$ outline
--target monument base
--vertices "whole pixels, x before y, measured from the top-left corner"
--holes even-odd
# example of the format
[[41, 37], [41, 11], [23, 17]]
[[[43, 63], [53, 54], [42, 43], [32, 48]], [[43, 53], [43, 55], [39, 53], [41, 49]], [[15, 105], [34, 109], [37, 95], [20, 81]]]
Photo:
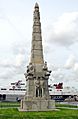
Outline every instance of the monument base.
[[25, 100], [21, 100], [21, 106], [19, 110], [22, 111], [49, 111], [55, 109], [55, 101], [53, 100], [30, 100], [32, 101]]

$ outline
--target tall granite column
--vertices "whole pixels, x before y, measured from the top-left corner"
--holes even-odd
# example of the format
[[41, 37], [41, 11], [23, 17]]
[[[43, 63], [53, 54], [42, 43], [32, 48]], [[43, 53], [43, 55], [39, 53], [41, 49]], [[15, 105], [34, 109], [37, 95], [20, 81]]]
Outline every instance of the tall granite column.
[[23, 110], [30, 111], [48, 111], [50, 109], [55, 107], [54, 105], [54, 101], [50, 100], [49, 96], [48, 85], [48, 81], [51, 71], [49, 71], [47, 66], [47, 62], [44, 62], [43, 53], [42, 38], [41, 29], [40, 16], [39, 7], [37, 3], [36, 3], [34, 8], [33, 21], [33, 30], [32, 35], [31, 52], [31, 56], [29, 65], [27, 67], [26, 74], [25, 72], [26, 84], [26, 93], [23, 100], [21, 102], [21, 107]]

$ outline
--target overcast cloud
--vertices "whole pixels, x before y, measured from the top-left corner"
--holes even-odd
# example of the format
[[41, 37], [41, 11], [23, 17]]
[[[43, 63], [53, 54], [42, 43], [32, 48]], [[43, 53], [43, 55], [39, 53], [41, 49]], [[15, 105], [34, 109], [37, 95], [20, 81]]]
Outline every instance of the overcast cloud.
[[55, 43], [61, 46], [68, 47], [71, 45], [72, 45], [77, 42], [78, 42], [78, 12], [69, 12], [62, 14], [57, 20], [57, 21], [53, 23], [52, 28], [50, 28], [50, 31], [49, 36], [50, 42]]
[[[78, 46], [78, 5], [77, 7], [78, 2], [76, 0], [76, 2], [72, 0], [71, 3], [66, 0], [63, 3], [62, 0], [61, 0], [61, 4], [57, 0], [48, 2], [48, 0], [46, 0], [46, 2], [40, 0], [39, 2], [41, 15], [42, 31], [43, 44], [44, 52], [44, 58], [48, 63], [49, 68], [53, 71], [50, 78], [53, 84], [54, 83], [63, 82], [65, 87], [66, 86], [76, 86], [77, 89], [78, 81], [78, 75], [77, 77], [78, 69], [78, 52], [77, 54]], [[24, 73], [26, 69], [26, 65], [28, 65], [30, 57], [31, 47], [32, 34], [33, 14], [33, 9], [35, 2], [35, 0], [33, 2], [29, 0], [30, 1], [20, 0], [0, 0], [0, 82], [1, 86], [3, 86], [21, 79], [25, 82]]]

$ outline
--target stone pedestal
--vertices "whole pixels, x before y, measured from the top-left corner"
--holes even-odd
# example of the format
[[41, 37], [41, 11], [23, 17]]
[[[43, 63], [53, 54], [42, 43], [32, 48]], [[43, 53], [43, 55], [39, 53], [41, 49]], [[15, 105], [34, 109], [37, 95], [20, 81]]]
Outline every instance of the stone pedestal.
[[55, 109], [55, 101], [53, 100], [36, 100], [28, 101], [30, 100], [25, 101], [27, 100], [22, 100], [21, 102], [21, 106], [20, 110], [23, 111], [49, 111]]

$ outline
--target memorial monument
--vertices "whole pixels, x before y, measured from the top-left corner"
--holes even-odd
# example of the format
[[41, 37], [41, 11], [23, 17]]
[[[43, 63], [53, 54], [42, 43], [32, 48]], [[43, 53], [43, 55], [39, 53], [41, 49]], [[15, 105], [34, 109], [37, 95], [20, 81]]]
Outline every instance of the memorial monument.
[[36, 3], [34, 8], [33, 21], [33, 27], [32, 38], [31, 55], [30, 62], [24, 75], [25, 75], [26, 81], [26, 93], [23, 100], [21, 100], [21, 106], [20, 110], [25, 111], [47, 111], [51, 110], [55, 108], [55, 104], [54, 100], [51, 100], [49, 95], [48, 84], [48, 80], [51, 72], [49, 69], [48, 71], [47, 62], [44, 62], [43, 52], [42, 39], [41, 29], [40, 16], [39, 7], [38, 3]]

